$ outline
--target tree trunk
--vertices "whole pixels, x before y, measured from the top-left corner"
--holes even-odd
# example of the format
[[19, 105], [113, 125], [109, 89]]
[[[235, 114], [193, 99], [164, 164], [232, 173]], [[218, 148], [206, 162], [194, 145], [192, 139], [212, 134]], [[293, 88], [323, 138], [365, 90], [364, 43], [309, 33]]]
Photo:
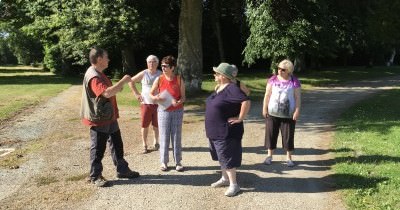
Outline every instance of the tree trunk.
[[203, 61], [202, 48], [201, 34], [202, 24], [202, 0], [182, 0], [181, 5], [181, 10], [179, 20], [179, 41], [178, 50], [177, 69], [180, 74], [182, 74], [185, 81], [186, 90], [188, 95], [190, 95], [201, 90]]
[[394, 62], [394, 59], [396, 55], [396, 48], [393, 48], [391, 52], [391, 56], [390, 56], [389, 60], [386, 65], [388, 66], [392, 66]]
[[213, 23], [216, 39], [217, 37], [217, 42], [218, 46], [220, 61], [222, 62], [226, 62], [225, 54], [223, 45], [223, 41], [221, 31], [220, 17], [220, 13], [221, 7], [220, 0], [214, 0], [212, 4], [212, 9], [213, 19], [214, 25]]
[[125, 46], [121, 51], [122, 58], [122, 62], [123, 70], [122, 74], [127, 74], [132, 75], [137, 71], [136, 66], [133, 49], [133, 47], [127, 46]]
[[296, 56], [294, 60], [294, 71], [299, 72], [303, 72], [305, 69], [304, 55], [302, 54], [297, 56]]

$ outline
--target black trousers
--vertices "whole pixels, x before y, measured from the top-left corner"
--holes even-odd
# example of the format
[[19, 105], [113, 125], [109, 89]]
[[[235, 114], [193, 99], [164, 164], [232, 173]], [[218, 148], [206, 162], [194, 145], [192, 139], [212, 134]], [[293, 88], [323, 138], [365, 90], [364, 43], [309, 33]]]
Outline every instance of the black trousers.
[[296, 121], [290, 118], [282, 118], [270, 116], [265, 119], [266, 128], [265, 137], [265, 148], [273, 150], [277, 148], [277, 143], [279, 132], [280, 131], [281, 131], [282, 141], [283, 148], [287, 151], [293, 151], [294, 149], [294, 137]]
[[90, 175], [91, 179], [95, 179], [102, 175], [103, 168], [102, 161], [106, 147], [108, 141], [109, 145], [113, 162], [116, 167], [117, 172], [122, 173], [126, 173], [129, 169], [128, 164], [124, 158], [124, 152], [122, 139], [120, 129], [117, 121], [116, 121], [108, 125], [100, 126], [92, 126], [90, 129], [90, 137], [91, 141], [90, 152], [90, 164], [91, 162]]

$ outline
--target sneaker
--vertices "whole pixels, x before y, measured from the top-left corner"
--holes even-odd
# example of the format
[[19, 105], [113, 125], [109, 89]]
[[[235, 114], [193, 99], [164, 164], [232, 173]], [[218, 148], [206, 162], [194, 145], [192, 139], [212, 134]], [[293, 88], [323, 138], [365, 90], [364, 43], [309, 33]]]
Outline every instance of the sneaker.
[[130, 170], [129, 168], [128, 171], [124, 173], [117, 173], [117, 178], [126, 178], [130, 179], [137, 178], [141, 175], [138, 172]]
[[287, 166], [290, 167], [294, 167], [295, 165], [295, 163], [291, 160], [287, 160]]
[[236, 183], [235, 185], [231, 185], [225, 193], [225, 196], [231, 197], [236, 195], [240, 192], [240, 188]]
[[230, 182], [229, 184], [229, 180], [226, 180], [222, 178], [218, 180], [218, 181], [211, 184], [211, 187], [215, 188], [220, 187], [229, 186]]
[[98, 176], [100, 177], [94, 179], [90, 179], [90, 183], [93, 184], [98, 187], [104, 187], [108, 186], [109, 182], [102, 176]]
[[163, 163], [162, 163], [160, 167], [160, 170], [163, 171], [167, 171], [168, 169], [167, 164]]
[[182, 163], [181, 165], [180, 163], [176, 165], [176, 171], [181, 172], [185, 171], [184, 170], [184, 166], [183, 168]]
[[263, 164], [267, 165], [271, 165], [272, 163], [272, 156], [266, 156], [268, 157], [264, 160]]

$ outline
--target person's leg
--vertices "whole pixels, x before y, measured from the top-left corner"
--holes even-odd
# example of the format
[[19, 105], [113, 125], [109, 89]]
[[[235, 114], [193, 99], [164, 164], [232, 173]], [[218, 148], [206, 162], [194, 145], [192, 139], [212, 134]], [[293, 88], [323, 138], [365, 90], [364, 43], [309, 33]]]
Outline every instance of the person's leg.
[[278, 119], [274, 117], [270, 116], [266, 118], [265, 123], [265, 146], [267, 149], [267, 157], [264, 162], [264, 164], [270, 165], [272, 163], [272, 159], [273, 153], [275, 148], [276, 150], [278, 136], [279, 134], [279, 128]]
[[153, 106], [152, 107], [152, 121], [151, 119], [154, 135], [154, 139], [153, 146], [154, 144], [154, 149], [157, 150], [159, 149], [159, 131], [158, 126], [157, 107], [159, 106], [155, 105]]
[[90, 128], [90, 137], [91, 141], [90, 150], [90, 161], [91, 165], [90, 170], [90, 180], [94, 180], [101, 176], [103, 170], [102, 161], [106, 147], [107, 140], [109, 136], [108, 134], [102, 133], [97, 131], [95, 127]]
[[150, 124], [152, 115], [151, 110], [151, 106], [147, 104], [141, 104], [141, 133], [143, 148], [142, 154], [148, 153], [148, 147], [147, 142], [149, 126]]
[[153, 125], [154, 140], [153, 141], [154, 149], [157, 150], [159, 149], [159, 131], [158, 127], [154, 127]]
[[229, 179], [230, 185], [237, 185], [236, 172], [236, 168], [232, 168], [230, 169], [226, 169], [226, 172]]
[[110, 135], [109, 142], [111, 154], [113, 162], [116, 167], [117, 174], [117, 178], [136, 178], [140, 176], [139, 172], [132, 171], [129, 167], [127, 162], [124, 158], [124, 152], [123, 143], [120, 130], [117, 122], [113, 123], [110, 129], [111, 134]]
[[176, 165], [181, 165], [182, 155], [182, 127], [183, 113], [183, 109], [182, 109], [171, 112], [171, 139], [173, 150], [173, 154]]
[[230, 180], [228, 174], [227, 175], [227, 170], [226, 169], [222, 169], [221, 167], [221, 173], [222, 177], [220, 177], [224, 180], [229, 181]]
[[295, 126], [296, 122], [294, 120], [290, 119], [284, 119], [286, 120], [282, 120], [281, 124], [282, 144], [284, 148], [286, 151], [287, 165], [291, 167], [295, 165], [294, 164], [292, 160], [292, 155], [294, 148], [294, 136]]
[[170, 134], [171, 125], [170, 118], [170, 114], [168, 111], [160, 110], [158, 112], [159, 138], [160, 140], [160, 160], [161, 164], [166, 166], [168, 164], [169, 160], [169, 154], [168, 154], [170, 138], [171, 132]]
[[143, 154], [148, 153], [148, 149], [147, 140], [148, 132], [149, 128], [148, 127], [144, 128], [142, 126], [141, 130], [142, 142], [143, 146], [143, 150], [142, 152]]
[[215, 188], [220, 187], [229, 186], [230, 184], [229, 180], [230, 180], [228, 175], [226, 169], [225, 169], [221, 167], [221, 178], [215, 182], [211, 184], [211, 187]]
[[113, 162], [117, 169], [118, 174], [119, 173], [125, 173], [130, 170], [129, 169], [128, 164], [124, 158], [124, 152], [123, 143], [120, 130], [117, 122], [115, 122], [111, 125], [110, 132], [111, 132], [109, 142], [111, 154]]
[[229, 197], [237, 195], [240, 191], [240, 188], [238, 184], [237, 185], [236, 172], [236, 168], [229, 168], [231, 169], [226, 169], [227, 174], [229, 178], [229, 187], [225, 193], [225, 195]]

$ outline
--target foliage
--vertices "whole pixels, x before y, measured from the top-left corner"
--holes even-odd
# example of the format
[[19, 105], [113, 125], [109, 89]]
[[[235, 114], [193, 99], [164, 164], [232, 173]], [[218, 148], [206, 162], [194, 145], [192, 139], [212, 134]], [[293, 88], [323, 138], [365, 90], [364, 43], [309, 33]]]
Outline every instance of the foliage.
[[305, 59], [316, 66], [325, 60], [338, 61], [334, 59], [343, 59], [342, 64], [347, 65], [347, 59], [359, 59], [363, 65], [376, 63], [384, 64], [389, 54], [399, 47], [400, 39], [400, 14], [392, 12], [400, 9], [400, 5], [397, 1], [381, 0], [377, 1], [369, 0], [360, 2], [355, 0], [344, 1], [284, 0], [271, 1], [247, 0], [247, 18], [250, 29], [250, 34], [244, 51], [245, 57], [244, 62], [251, 64], [255, 63], [258, 59], [272, 59], [273, 63], [283, 58], [289, 58], [293, 60], [306, 56]]
[[7, 41], [5, 37], [0, 37], [0, 65], [11, 64], [17, 64], [17, 59], [13, 54], [11, 50], [8, 46]]
[[20, 1], [14, 2], [9, 0], [5, 0], [0, 2], [0, 12], [1, 16], [0, 23], [0, 33], [3, 33], [2, 40], [7, 44], [7, 48], [11, 50], [11, 55], [7, 56], [14, 56], [18, 58], [18, 63], [27, 65], [33, 63], [38, 63], [42, 61], [43, 55], [42, 48], [38, 38], [29, 35], [25, 33], [20, 28], [30, 20], [24, 15], [23, 10], [23, 6]]
[[249, 64], [255, 63], [257, 59], [264, 58], [271, 58], [273, 64], [284, 58], [288, 58], [292, 60], [301, 55], [307, 54], [316, 57], [330, 56], [331, 51], [326, 50], [333, 46], [332, 41], [333, 39], [330, 25], [329, 16], [326, 16], [327, 7], [322, 3], [325, 1], [313, 1], [303, 0], [299, 1], [289, 0], [267, 1], [255, 1], [247, 0], [247, 18], [250, 29], [250, 34], [247, 40], [247, 45], [244, 50], [245, 57], [244, 61]]
[[54, 71], [60, 70], [56, 64], [61, 65], [62, 71], [70, 71], [69, 66], [62, 64], [83, 65], [88, 63], [87, 53], [90, 47], [95, 46], [100, 46], [108, 49], [109, 54], [118, 54], [121, 48], [134, 37], [137, 27], [137, 12], [128, 1], [121, 0], [113, 1], [100, 1], [102, 0], [88, 1], [74, 0], [63, 2], [52, 0], [54, 1], [25, 1], [29, 17], [33, 20], [32, 24], [23, 27], [24, 31], [37, 37], [41, 37], [41, 40], [45, 47], [46, 56], [45, 63], [46, 67]]
[[[337, 130], [335, 137], [336, 164], [334, 168], [337, 174], [343, 174], [336, 179], [338, 187], [343, 189], [344, 197], [350, 209], [398, 209], [400, 206], [400, 168], [397, 166], [400, 159], [400, 145], [398, 140], [400, 135], [400, 113], [396, 108], [400, 106], [400, 101], [395, 99], [400, 97], [400, 89], [388, 90], [379, 93], [372, 98], [357, 104], [343, 114], [337, 125]], [[349, 177], [355, 177], [350, 180]]]

